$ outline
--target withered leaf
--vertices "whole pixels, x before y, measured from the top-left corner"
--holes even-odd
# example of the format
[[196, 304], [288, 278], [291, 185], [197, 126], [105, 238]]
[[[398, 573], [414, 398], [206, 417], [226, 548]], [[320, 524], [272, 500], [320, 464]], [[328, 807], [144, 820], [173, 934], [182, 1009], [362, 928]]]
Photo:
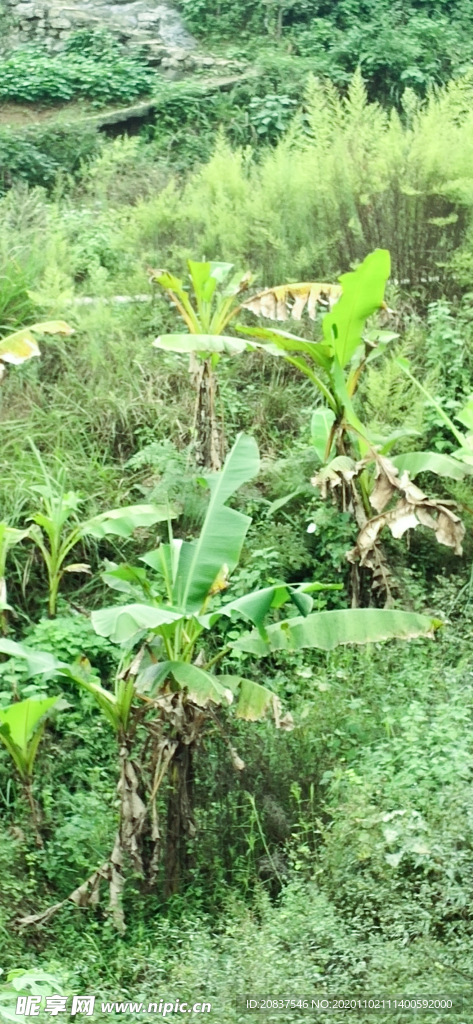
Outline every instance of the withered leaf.
[[269, 319], [285, 321], [292, 317], [296, 320], [300, 320], [305, 307], [310, 319], [315, 320], [318, 305], [331, 308], [340, 297], [342, 292], [342, 286], [333, 284], [312, 282], [303, 282], [292, 284], [286, 284], [266, 289], [255, 295], [242, 304], [242, 308], [248, 309], [256, 315], [260, 315]]

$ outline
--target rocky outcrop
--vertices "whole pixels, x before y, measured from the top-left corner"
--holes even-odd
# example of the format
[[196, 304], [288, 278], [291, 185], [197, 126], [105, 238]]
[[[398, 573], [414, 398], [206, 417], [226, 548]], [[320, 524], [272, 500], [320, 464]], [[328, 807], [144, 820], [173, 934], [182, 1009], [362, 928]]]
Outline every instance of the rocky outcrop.
[[105, 28], [126, 44], [156, 40], [162, 48], [185, 50], [186, 54], [193, 51], [196, 46], [195, 41], [183, 24], [179, 13], [169, 5], [158, 0], [130, 0], [108, 3], [98, 0], [69, 0], [64, 4], [49, 0], [0, 0], [10, 22], [9, 43], [15, 45], [32, 41], [43, 41], [52, 49], [60, 49], [63, 42], [71, 33], [80, 29]]
[[53, 52], [59, 51], [70, 34], [80, 29], [104, 28], [118, 39], [130, 53], [139, 53], [149, 64], [160, 68], [167, 77], [174, 77], [192, 71], [203, 71], [216, 74], [240, 72], [247, 67], [246, 63], [199, 53], [196, 41], [185, 27], [177, 10], [161, 0], [127, 0], [107, 3], [102, 0], [69, 0], [64, 4], [54, 0], [0, 0], [0, 10], [5, 12], [8, 29], [0, 41], [0, 52], [29, 43], [43, 43]]

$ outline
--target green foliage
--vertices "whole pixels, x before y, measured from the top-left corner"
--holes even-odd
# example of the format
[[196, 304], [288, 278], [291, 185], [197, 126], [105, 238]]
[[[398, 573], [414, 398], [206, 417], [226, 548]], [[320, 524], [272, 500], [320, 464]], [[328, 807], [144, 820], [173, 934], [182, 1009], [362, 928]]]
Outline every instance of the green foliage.
[[57, 697], [49, 698], [28, 698], [5, 707], [0, 710], [0, 738], [6, 747], [14, 762], [22, 781], [27, 782], [31, 780], [37, 750], [44, 728], [44, 719], [47, 714], [57, 702]]
[[49, 589], [48, 609], [50, 616], [55, 616], [59, 588], [63, 575], [68, 572], [77, 573], [90, 573], [90, 566], [85, 563], [64, 564], [70, 553], [85, 536], [100, 539], [110, 536], [130, 537], [135, 529], [152, 526], [157, 522], [172, 518], [174, 513], [169, 506], [136, 505], [104, 512], [90, 519], [80, 522], [77, 515], [81, 502], [79, 495], [67, 489], [66, 475], [62, 466], [56, 479], [47, 471], [38, 451], [34, 449], [43, 475], [44, 483], [32, 487], [33, 492], [40, 497], [41, 509], [30, 517], [33, 523], [29, 530], [29, 535], [41, 552], [46, 566]]
[[333, 4], [319, 0], [275, 0], [250, 4], [245, 0], [230, 3], [226, 0], [184, 0], [183, 8], [189, 28], [198, 35], [213, 39], [234, 41], [236, 35], [244, 41], [250, 53], [264, 45], [264, 37], [278, 47], [283, 61], [288, 49], [300, 58], [309, 59], [314, 74], [331, 80], [339, 87], [346, 87], [356, 67], [361, 67], [369, 89], [370, 97], [386, 104], [399, 103], [406, 86], [424, 97], [432, 86], [440, 85], [464, 72], [472, 59], [471, 30], [473, 15], [470, 2], [449, 4], [434, 3], [427, 6], [418, 0], [403, 0], [394, 7], [385, 1], [378, 3], [358, 0]]
[[116, 648], [106, 640], [98, 636], [94, 630], [88, 617], [77, 614], [72, 616], [59, 616], [54, 619], [42, 619], [32, 627], [26, 638], [29, 646], [39, 650], [43, 650], [52, 654], [60, 661], [70, 663], [84, 656], [93, 663], [103, 675], [107, 676], [116, 664], [117, 655]]
[[368, 101], [362, 78], [356, 73], [343, 99], [331, 85], [312, 79], [305, 94], [304, 115], [275, 149], [265, 151], [256, 162], [247, 151], [234, 151], [220, 139], [211, 161], [184, 182], [173, 182], [158, 196], [137, 206], [134, 227], [150, 262], [157, 247], [163, 264], [176, 265], [176, 239], [183, 255], [200, 251], [242, 267], [259, 267], [265, 286], [291, 280], [333, 281], [347, 266], [361, 261], [375, 248], [390, 248], [393, 277], [415, 289], [427, 289], [432, 298], [443, 286], [444, 268], [465, 236], [471, 210], [471, 177], [470, 130], [472, 81], [469, 74], [430, 96], [422, 107], [406, 92], [404, 120]]
[[36, 126], [22, 129], [0, 128], [0, 194], [4, 193], [19, 181], [24, 181], [33, 186], [39, 186], [49, 189], [53, 188], [59, 173], [74, 176], [83, 171], [86, 164], [99, 152], [99, 134], [93, 127], [76, 127], [71, 125], [57, 126]]
[[[102, 906], [84, 913], [68, 903], [43, 931], [18, 933], [12, 922], [60, 900], [107, 859], [117, 830], [116, 755], [113, 731], [97, 707], [97, 692], [56, 676], [41, 650], [66, 663], [85, 655], [99, 672], [107, 700], [114, 692], [120, 648], [94, 632], [88, 615], [67, 613], [66, 597], [87, 613], [104, 604], [102, 581], [64, 589], [60, 618], [38, 622], [44, 585], [39, 554], [26, 539], [9, 554], [10, 629], [30, 647], [29, 661], [12, 645], [0, 667], [2, 706], [65, 691], [72, 707], [52, 720], [37, 752], [34, 778], [44, 847], [37, 849], [7, 748], [0, 749], [2, 967], [43, 970], [61, 976], [57, 961], [73, 976], [72, 989], [124, 1000], [169, 991], [211, 998], [222, 1024], [235, 1024], [234, 988], [265, 987], [271, 992], [324, 989], [403, 990], [457, 991], [472, 974], [471, 884], [471, 581], [467, 561], [447, 559], [415, 531], [407, 549], [391, 540], [389, 550], [404, 587], [396, 605], [450, 620], [434, 642], [425, 640], [324, 650], [274, 650], [263, 658], [237, 648], [244, 629], [235, 609], [205, 634], [208, 661], [229, 644], [215, 679], [244, 689], [249, 676], [291, 710], [296, 728], [277, 732], [270, 722], [243, 722], [224, 704], [217, 712], [233, 754], [213, 719], [193, 761], [196, 838], [190, 839], [186, 894], [164, 902], [160, 890], [128, 872], [123, 897], [130, 934], [114, 937]], [[451, 301], [469, 282], [471, 86], [467, 77], [419, 105], [412, 93], [405, 96], [401, 122], [365, 102], [359, 82], [344, 100], [315, 85], [289, 135], [270, 150], [236, 153], [221, 142], [209, 165], [192, 171], [183, 148], [175, 156], [187, 173], [168, 184], [174, 146], [130, 138], [106, 143], [77, 184], [38, 177], [50, 194], [15, 186], [1, 202], [0, 249], [5, 268], [4, 334], [43, 316], [65, 316], [75, 335], [41, 339], [41, 356], [7, 375], [1, 389], [2, 518], [20, 531], [37, 511], [37, 464], [24, 438], [32, 437], [47, 466], [65, 465], [71, 491], [84, 497], [84, 517], [137, 502], [173, 504], [181, 514], [174, 539], [192, 545], [202, 525], [208, 491], [197, 482], [189, 460], [192, 414], [185, 353], [150, 355], [151, 340], [183, 329], [164, 298], [150, 295], [144, 266], [172, 265], [182, 277], [189, 255], [261, 269], [262, 286], [285, 280], [335, 280], [377, 247], [392, 246], [393, 276], [412, 280], [408, 302], [392, 285], [387, 297], [413, 373], [463, 437], [472, 425], [454, 417], [466, 408], [472, 390], [470, 299]], [[265, 472], [230, 499], [232, 511], [253, 518], [229, 594], [212, 595], [216, 612], [256, 589], [301, 591], [301, 580], [347, 581], [354, 528], [349, 515], [322, 501], [307, 481], [318, 466], [310, 438], [314, 386], [295, 368], [259, 349], [219, 364], [221, 399], [230, 444], [240, 429], [257, 437]], [[419, 432], [396, 440], [396, 466], [408, 455], [430, 473], [426, 448], [448, 456], [459, 443], [439, 412], [393, 359], [370, 362], [357, 396], [371, 434], [382, 438], [403, 430]], [[239, 111], [227, 95], [208, 101], [169, 106], [176, 152], [187, 134], [191, 161], [209, 154], [216, 122], [227, 122], [231, 141], [250, 141], [250, 90]], [[141, 576], [122, 578], [144, 549], [142, 533], [135, 540], [101, 536], [83, 557], [116, 583], [117, 618], [129, 602], [145, 604]], [[283, 10], [282, 38], [300, 39], [314, 16], [337, 24], [350, 43], [349, 6], [314, 10], [301, 4]], [[268, 95], [298, 99], [300, 60], [281, 53], [280, 72], [269, 69], [255, 91], [259, 109]], [[200, 668], [188, 662], [186, 679], [159, 649], [175, 697], [184, 691], [202, 699]], [[346, 612], [346, 590], [313, 592], [312, 627], [316, 611]], [[471, 507], [471, 483], [441, 478], [442, 493]], [[70, 173], [82, 137], [64, 129], [64, 168]], [[278, 9], [254, 6], [245, 14], [276, 32]], [[155, 604], [166, 602], [162, 576], [146, 566]], [[319, 454], [327, 437], [319, 407], [311, 427]], [[382, 48], [368, 75], [370, 88], [381, 89]], [[281, 634], [282, 609], [271, 608], [268, 635]], [[112, 296], [147, 293], [148, 302], [112, 303]], [[164, 825], [168, 792], [164, 786], [157, 799], [158, 818]], [[294, 606], [288, 634], [300, 628], [301, 612]], [[301, 320], [303, 341], [320, 336]], [[385, 64], [386, 89], [398, 88]], [[133, 757], [145, 737], [139, 723]], [[234, 772], [234, 751], [246, 767]], [[446, 15], [437, 4], [430, 20]]]
[[7, 973], [5, 982], [0, 985], [0, 1015], [3, 1021], [17, 1021], [21, 1024], [26, 1024], [28, 1018], [24, 1013], [16, 1012], [18, 998], [33, 995], [41, 996], [39, 1007], [44, 1004], [44, 998], [53, 995], [64, 995], [66, 991], [63, 978], [59, 977], [57, 973], [53, 974], [41, 969], [32, 969], [26, 970], [19, 968]]
[[274, 142], [287, 129], [291, 116], [295, 111], [294, 109], [297, 105], [296, 101], [285, 95], [274, 95], [268, 94], [263, 97], [256, 96], [251, 99], [249, 109], [249, 119], [257, 135], [266, 142]]
[[20, 102], [44, 102], [49, 103], [65, 101], [80, 97], [89, 99], [98, 106], [113, 102], [127, 102], [137, 96], [151, 93], [155, 78], [153, 72], [143, 64], [112, 49], [106, 48], [101, 52], [100, 40], [82, 50], [82, 39], [78, 38], [63, 52], [53, 56], [38, 49], [22, 49], [15, 52], [0, 64], [0, 96], [5, 100]]

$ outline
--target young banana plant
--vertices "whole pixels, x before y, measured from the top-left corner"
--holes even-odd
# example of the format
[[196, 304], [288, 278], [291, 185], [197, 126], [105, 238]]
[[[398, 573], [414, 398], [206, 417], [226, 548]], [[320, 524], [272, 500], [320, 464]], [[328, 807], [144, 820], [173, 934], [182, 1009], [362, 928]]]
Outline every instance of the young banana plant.
[[[0, 708], [0, 739], [8, 751], [14, 764], [30, 807], [33, 827], [37, 844], [42, 847], [43, 842], [40, 830], [41, 816], [38, 806], [34, 798], [32, 785], [35, 762], [39, 744], [43, 735], [47, 719], [51, 712], [68, 706], [62, 697], [57, 696], [49, 697], [38, 696], [15, 702], [5, 707]], [[35, 651], [6, 638], [0, 638], [0, 654], [22, 659], [27, 672], [27, 679], [56, 672], [58, 667], [56, 659], [47, 652]]]
[[67, 559], [73, 548], [85, 537], [100, 539], [108, 535], [130, 537], [136, 528], [150, 527], [158, 522], [169, 520], [174, 514], [168, 506], [148, 505], [136, 505], [107, 511], [87, 520], [80, 520], [77, 514], [82, 503], [78, 494], [67, 490], [65, 474], [61, 471], [55, 479], [47, 470], [36, 447], [32, 445], [42, 471], [44, 483], [32, 486], [31, 490], [40, 497], [42, 509], [30, 517], [33, 524], [27, 533], [41, 552], [46, 566], [49, 587], [48, 610], [50, 617], [55, 617], [60, 583], [65, 573], [91, 573], [87, 563], [68, 563]]
[[151, 270], [151, 280], [163, 289], [179, 312], [187, 327], [189, 334], [169, 334], [158, 337], [153, 344], [161, 350], [190, 354], [190, 371], [196, 395], [193, 430], [196, 463], [206, 469], [220, 470], [224, 456], [225, 442], [223, 425], [219, 426], [216, 413], [217, 381], [215, 370], [222, 355], [236, 355], [248, 348], [259, 347], [256, 341], [252, 346], [225, 332], [240, 310], [247, 309], [257, 314], [286, 320], [290, 318], [300, 319], [303, 309], [307, 308], [309, 316], [314, 319], [317, 304], [331, 305], [339, 296], [341, 289], [338, 285], [307, 283], [299, 283], [266, 289], [247, 299], [243, 298], [254, 279], [251, 273], [234, 272], [233, 264], [210, 262], [196, 262], [188, 260], [192, 297], [182, 281], [165, 270]]
[[14, 763], [31, 810], [32, 821], [37, 844], [42, 847], [43, 843], [40, 831], [40, 813], [33, 795], [32, 786], [33, 771], [37, 750], [44, 731], [46, 716], [58, 702], [58, 698], [35, 698], [31, 697], [0, 709], [0, 739], [7, 749]]
[[[221, 472], [208, 475], [209, 503], [200, 535], [190, 542], [172, 537], [141, 559], [143, 567], [110, 566], [104, 576], [109, 585], [130, 598], [130, 602], [91, 613], [95, 632], [123, 646], [125, 651], [139, 646], [137, 657], [128, 656], [128, 670], [122, 674], [133, 685], [135, 698], [147, 712], [142, 721], [149, 734], [148, 794], [141, 793], [142, 809], [134, 831], [138, 842], [148, 806], [157, 855], [161, 839], [155, 798], [167, 774], [169, 789], [165, 858], [166, 893], [175, 892], [186, 866], [186, 841], [195, 831], [191, 784], [193, 755], [208, 725], [224, 730], [216, 711], [234, 706], [236, 716], [252, 722], [270, 712], [280, 727], [290, 727], [290, 718], [283, 716], [276, 692], [246, 675], [217, 673], [219, 662], [232, 648], [265, 657], [275, 650], [297, 650], [314, 647], [331, 650], [336, 644], [432, 634], [433, 622], [426, 617], [399, 612], [371, 610], [313, 613], [312, 592], [325, 588], [323, 583], [311, 581], [295, 586], [280, 582], [232, 600], [225, 600], [251, 519], [226, 504], [236, 490], [258, 474], [259, 456], [254, 438], [239, 435]], [[219, 622], [241, 618], [256, 630], [226, 644], [208, 653], [212, 630]], [[295, 615], [266, 626], [267, 616], [289, 602]], [[235, 751], [230, 750], [236, 768], [244, 768]], [[131, 723], [137, 712], [126, 703]], [[140, 776], [147, 771], [141, 759]], [[129, 775], [128, 792], [135, 782]]]

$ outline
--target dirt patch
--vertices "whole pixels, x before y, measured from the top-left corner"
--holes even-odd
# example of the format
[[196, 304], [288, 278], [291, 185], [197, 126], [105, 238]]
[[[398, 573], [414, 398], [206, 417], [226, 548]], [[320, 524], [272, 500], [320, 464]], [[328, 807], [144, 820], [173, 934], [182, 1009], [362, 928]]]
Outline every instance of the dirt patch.
[[68, 121], [96, 111], [89, 103], [71, 102], [50, 106], [41, 106], [40, 104], [28, 103], [0, 102], [0, 126], [27, 127], [51, 121]]

